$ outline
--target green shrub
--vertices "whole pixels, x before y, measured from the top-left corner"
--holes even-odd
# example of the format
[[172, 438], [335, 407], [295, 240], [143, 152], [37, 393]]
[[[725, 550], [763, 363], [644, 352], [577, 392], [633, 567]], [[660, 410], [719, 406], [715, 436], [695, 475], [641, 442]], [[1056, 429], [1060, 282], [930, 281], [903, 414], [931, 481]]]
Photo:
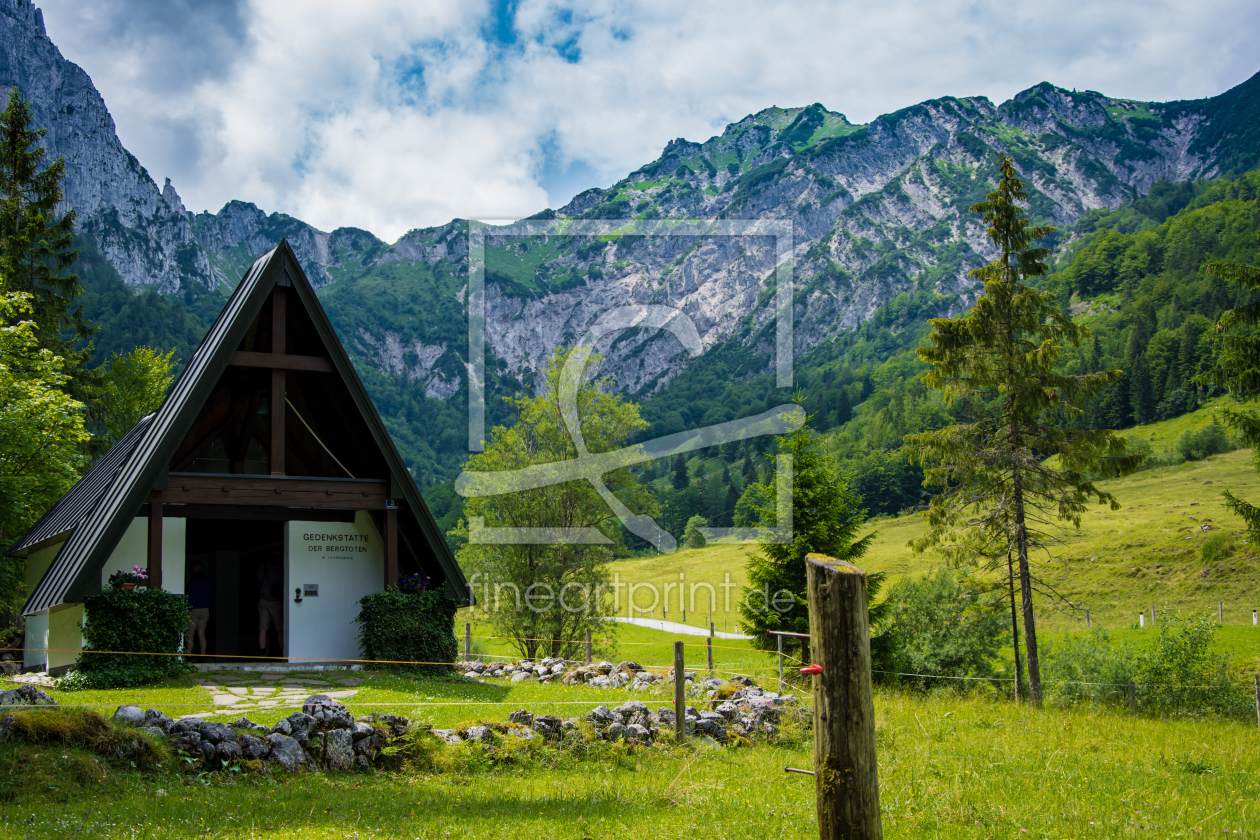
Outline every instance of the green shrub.
[[169, 757], [165, 744], [157, 741], [137, 730], [114, 725], [96, 711], [86, 709], [64, 708], [21, 709], [7, 716], [4, 723], [5, 740], [35, 745], [84, 748], [121, 767], [131, 766], [141, 770], [152, 770], [161, 766]]
[[435, 590], [413, 594], [388, 590], [367, 595], [359, 601], [361, 610], [354, 623], [359, 627], [359, 643], [365, 659], [388, 663], [380, 667], [434, 673], [447, 672], [457, 656], [458, 645], [454, 635], [454, 617], [459, 605]]
[[903, 673], [955, 677], [984, 677], [994, 674], [993, 663], [1006, 631], [1006, 618], [1000, 603], [992, 603], [967, 581], [950, 569], [942, 569], [932, 574], [903, 578], [893, 585], [880, 609], [884, 611], [872, 641], [873, 670], [886, 672], [874, 676], [884, 682], [907, 682], [927, 687], [956, 683], [952, 680], [936, 680], [896, 676]]
[[683, 540], [685, 547], [690, 548], [702, 548], [706, 546], [706, 540], [700, 529], [708, 527], [710, 522], [704, 517], [698, 514], [690, 517], [686, 524]]
[[1234, 448], [1222, 427], [1214, 421], [1199, 431], [1186, 431], [1178, 440], [1176, 446], [1179, 453], [1188, 461], [1194, 461], [1201, 460], [1210, 456], [1227, 452]]
[[1132, 657], [1127, 648], [1113, 646], [1106, 630], [1100, 628], [1085, 634], [1070, 634], [1058, 641], [1044, 641], [1040, 650], [1045, 700], [1052, 705], [1068, 706], [1084, 702], [1096, 702], [1119, 705], [1127, 701], [1127, 684], [1134, 675]]
[[[84, 649], [76, 663], [77, 674], [65, 682], [64, 688], [111, 688], [144, 685], [189, 672], [190, 666], [178, 654], [187, 625], [188, 603], [186, 596], [158, 590], [138, 589], [130, 592], [118, 589], [107, 589], [102, 594], [85, 599]], [[160, 655], [146, 656], [120, 652], [147, 652]]]
[[1164, 613], [1159, 620], [1159, 633], [1153, 645], [1135, 654], [1134, 663], [1137, 701], [1140, 709], [1156, 715], [1198, 715], [1212, 713], [1227, 717], [1248, 718], [1254, 714], [1253, 701], [1240, 676], [1234, 673], [1228, 655], [1210, 652], [1217, 626], [1208, 614], [1191, 620]]

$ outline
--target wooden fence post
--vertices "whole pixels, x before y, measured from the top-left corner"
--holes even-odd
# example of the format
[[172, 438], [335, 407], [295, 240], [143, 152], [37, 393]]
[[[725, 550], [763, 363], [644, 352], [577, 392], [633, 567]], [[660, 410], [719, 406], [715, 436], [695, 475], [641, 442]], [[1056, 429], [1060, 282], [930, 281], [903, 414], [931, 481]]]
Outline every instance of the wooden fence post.
[[1223, 625], [1223, 601], [1218, 601], [1218, 624]]
[[712, 676], [714, 668], [713, 661], [712, 637], [711, 636], [706, 639], [707, 653], [707, 662], [710, 675]]
[[593, 655], [591, 630], [588, 628], [585, 632], [585, 664], [589, 666], [592, 662]]
[[471, 661], [471, 623], [466, 621], [465, 630], [464, 658], [465, 662]]
[[882, 840], [876, 751], [867, 602], [867, 579], [864, 571], [853, 564], [812, 553], [806, 557], [810, 622], [811, 662], [822, 669], [813, 679], [816, 805], [820, 840]]
[[675, 716], [675, 734], [680, 741], [685, 737], [685, 713], [684, 668], [684, 647], [682, 641], [675, 641], [674, 646], [674, 694]]
[[1128, 703], [1130, 712], [1135, 712], [1135, 685], [1133, 680], [1130, 680], [1128, 684]]
[[1258, 727], [1260, 727], [1260, 673], [1255, 676], [1255, 700], [1256, 706]]
[[1090, 614], [1090, 610], [1087, 608], [1085, 611], [1087, 626], [1087, 631], [1091, 629]]

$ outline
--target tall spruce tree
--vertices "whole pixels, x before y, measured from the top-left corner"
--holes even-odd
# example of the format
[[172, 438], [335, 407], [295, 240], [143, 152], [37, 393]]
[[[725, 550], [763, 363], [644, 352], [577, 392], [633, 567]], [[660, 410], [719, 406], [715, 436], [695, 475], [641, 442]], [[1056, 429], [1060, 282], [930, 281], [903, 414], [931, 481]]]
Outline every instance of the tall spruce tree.
[[78, 255], [71, 242], [77, 214], [72, 208], [58, 217], [57, 212], [63, 198], [64, 157], [45, 165], [46, 151], [41, 142], [47, 129], [34, 129], [28, 104], [15, 87], [0, 118], [0, 281], [8, 291], [29, 293], [41, 345], [71, 360], [73, 344], [92, 333], [81, 312], [71, 306], [82, 290], [77, 275], [68, 272]]
[[675, 491], [682, 491], [688, 488], [690, 482], [686, 460], [682, 454], [675, 455], [673, 466], [673, 471], [672, 486]]
[[918, 349], [919, 357], [932, 367], [922, 380], [931, 387], [942, 389], [948, 402], [979, 398], [988, 407], [965, 422], [935, 431], [909, 435], [905, 438], [925, 470], [925, 486], [942, 486], [925, 513], [931, 528], [924, 537], [910, 543], [917, 552], [935, 545], [953, 562], [973, 562], [978, 557], [1010, 557], [1018, 575], [1030, 692], [1033, 702], [1040, 702], [1041, 688], [1033, 598], [1032, 550], [1051, 546], [1063, 521], [1079, 526], [1080, 515], [1090, 498], [1117, 508], [1115, 497], [1097, 488], [1087, 477], [1089, 470], [1129, 471], [1138, 465], [1125, 451], [1125, 441], [1109, 431], [1071, 428], [1084, 403], [1122, 375], [1117, 369], [1068, 376], [1056, 372], [1056, 361], [1065, 341], [1075, 347], [1089, 334], [1063, 313], [1052, 294], [1025, 284], [1025, 279], [1045, 274], [1048, 249], [1029, 247], [1052, 229], [1032, 226], [1021, 207], [1028, 199], [1011, 157], [1002, 154], [998, 162], [1000, 177], [995, 190], [970, 210], [982, 214], [999, 256], [969, 275], [983, 282], [984, 291], [967, 317], [932, 320], [931, 346]]

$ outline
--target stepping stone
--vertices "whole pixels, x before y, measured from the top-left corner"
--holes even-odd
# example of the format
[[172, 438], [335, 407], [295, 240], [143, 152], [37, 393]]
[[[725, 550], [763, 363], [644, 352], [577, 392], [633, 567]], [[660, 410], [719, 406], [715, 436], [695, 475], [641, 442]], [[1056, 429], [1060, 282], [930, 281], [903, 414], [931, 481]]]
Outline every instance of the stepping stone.
[[327, 696], [336, 699], [342, 699], [352, 697], [357, 694], [357, 690], [342, 690], [338, 691], [326, 692]]
[[214, 706], [224, 706], [236, 704], [241, 698], [234, 695], [226, 695], [218, 694], [213, 697]]
[[246, 695], [249, 693], [249, 689], [245, 687], [228, 686], [226, 689], [227, 691], [237, 695]]
[[263, 700], [258, 703], [259, 708], [273, 707], [279, 705], [279, 701], [273, 700]]
[[365, 680], [358, 678], [346, 678], [348, 679], [338, 680], [339, 684], [347, 686], [357, 686], [362, 684]]
[[273, 694], [278, 690], [274, 687], [270, 686], [256, 686], [251, 689], [251, 694], [256, 696], [263, 695], [269, 695]]

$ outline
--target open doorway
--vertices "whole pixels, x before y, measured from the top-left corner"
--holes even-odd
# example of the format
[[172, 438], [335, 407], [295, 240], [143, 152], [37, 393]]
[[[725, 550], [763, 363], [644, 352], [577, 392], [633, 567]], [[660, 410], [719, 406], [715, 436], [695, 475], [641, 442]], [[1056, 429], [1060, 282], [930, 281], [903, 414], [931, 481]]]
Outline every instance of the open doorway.
[[[199, 565], [208, 579], [213, 593], [205, 634], [207, 657], [196, 657], [196, 661], [234, 661], [244, 657], [285, 656], [284, 613], [285, 608], [283, 568], [284, 522], [268, 521], [189, 518], [187, 522], [185, 591], [189, 593], [194, 566]], [[194, 640], [196, 653], [201, 652], [200, 644]]]

